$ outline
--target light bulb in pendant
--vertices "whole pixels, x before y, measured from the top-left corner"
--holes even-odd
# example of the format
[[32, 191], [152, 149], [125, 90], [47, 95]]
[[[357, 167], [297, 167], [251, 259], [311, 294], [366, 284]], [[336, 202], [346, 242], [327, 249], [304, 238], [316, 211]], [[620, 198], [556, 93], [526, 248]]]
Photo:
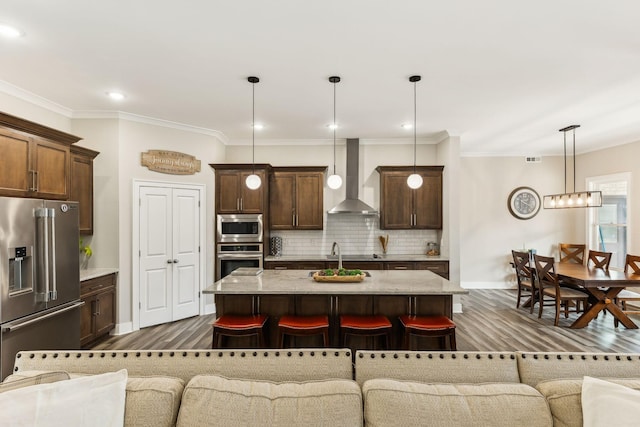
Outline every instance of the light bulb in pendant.
[[419, 188], [422, 186], [423, 180], [422, 176], [414, 173], [414, 174], [409, 175], [407, 179], [407, 184], [410, 188], [415, 189]]
[[335, 190], [336, 189], [340, 188], [342, 184], [342, 179], [340, 175], [334, 174], [329, 176], [327, 180], [327, 184], [330, 188]]
[[246, 177], [246, 184], [249, 189], [254, 190], [258, 189], [261, 185], [261, 179], [258, 175], [254, 174], [252, 174]]

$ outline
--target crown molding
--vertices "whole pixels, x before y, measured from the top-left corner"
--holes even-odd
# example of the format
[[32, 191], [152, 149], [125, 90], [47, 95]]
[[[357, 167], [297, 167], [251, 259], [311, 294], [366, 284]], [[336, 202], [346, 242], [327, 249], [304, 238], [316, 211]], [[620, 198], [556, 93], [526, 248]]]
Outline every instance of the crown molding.
[[0, 91], [6, 94], [30, 103], [53, 112], [69, 118], [72, 116], [72, 110], [33, 93], [25, 90], [6, 81], [0, 80]]
[[216, 138], [226, 145], [229, 143], [226, 135], [219, 131], [170, 121], [120, 111], [100, 110], [81, 110], [72, 112], [71, 119], [111, 119], [124, 120], [174, 129], [184, 131], [196, 133], [212, 136]]

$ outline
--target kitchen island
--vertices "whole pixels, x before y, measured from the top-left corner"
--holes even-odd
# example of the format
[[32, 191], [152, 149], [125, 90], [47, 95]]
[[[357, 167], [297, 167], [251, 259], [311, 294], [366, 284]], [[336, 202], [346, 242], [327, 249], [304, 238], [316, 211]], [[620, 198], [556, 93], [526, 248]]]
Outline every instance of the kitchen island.
[[[464, 288], [428, 270], [378, 270], [369, 272], [362, 282], [342, 283], [314, 282], [309, 270], [265, 270], [256, 276], [250, 272], [234, 272], [204, 290], [204, 294], [214, 294], [217, 315], [230, 314], [249, 314], [260, 313], [270, 316], [267, 328], [267, 344], [274, 348], [277, 343], [277, 322], [281, 315], [330, 315], [330, 345], [340, 347], [344, 345], [339, 342], [338, 319], [341, 314], [385, 314], [393, 324], [392, 348], [399, 348], [401, 333], [397, 317], [404, 314], [453, 316], [452, 303], [453, 295], [469, 293]], [[296, 337], [296, 346], [316, 346], [315, 337]], [[369, 343], [357, 342], [364, 339], [353, 338], [353, 345], [363, 347]], [[249, 343], [238, 342], [238, 347]]]

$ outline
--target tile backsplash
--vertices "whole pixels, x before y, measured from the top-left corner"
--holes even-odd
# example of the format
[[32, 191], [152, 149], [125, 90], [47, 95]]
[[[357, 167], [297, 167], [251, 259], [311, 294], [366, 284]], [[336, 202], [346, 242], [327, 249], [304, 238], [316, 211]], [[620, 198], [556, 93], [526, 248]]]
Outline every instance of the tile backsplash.
[[325, 215], [324, 230], [271, 231], [271, 237], [278, 236], [283, 240], [282, 256], [329, 254], [334, 241], [340, 245], [342, 254], [366, 255], [377, 254], [382, 254], [382, 247], [378, 236], [389, 235], [387, 250], [387, 255], [413, 255], [426, 253], [426, 242], [439, 242], [439, 230], [379, 230], [379, 216], [345, 215]]

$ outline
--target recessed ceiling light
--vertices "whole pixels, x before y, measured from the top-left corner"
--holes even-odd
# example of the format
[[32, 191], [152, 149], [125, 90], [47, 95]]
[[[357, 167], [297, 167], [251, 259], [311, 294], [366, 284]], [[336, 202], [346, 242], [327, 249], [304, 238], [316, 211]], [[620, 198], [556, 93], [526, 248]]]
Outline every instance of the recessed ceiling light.
[[21, 31], [14, 27], [4, 24], [0, 24], [0, 35], [1, 35], [8, 38], [17, 38], [24, 35]]
[[253, 128], [257, 130], [262, 130], [264, 127], [264, 125], [259, 123], [254, 123]]
[[125, 96], [124, 94], [120, 92], [110, 91], [111, 92], [107, 92], [107, 96], [113, 100], [118, 101], [124, 100]]
[[337, 129], [339, 126], [337, 124], [330, 124], [326, 126], [330, 129], [332, 129], [330, 130]]
[[404, 129], [410, 129], [414, 126], [413, 125], [409, 123], [406, 123], [401, 125], [401, 127]]

